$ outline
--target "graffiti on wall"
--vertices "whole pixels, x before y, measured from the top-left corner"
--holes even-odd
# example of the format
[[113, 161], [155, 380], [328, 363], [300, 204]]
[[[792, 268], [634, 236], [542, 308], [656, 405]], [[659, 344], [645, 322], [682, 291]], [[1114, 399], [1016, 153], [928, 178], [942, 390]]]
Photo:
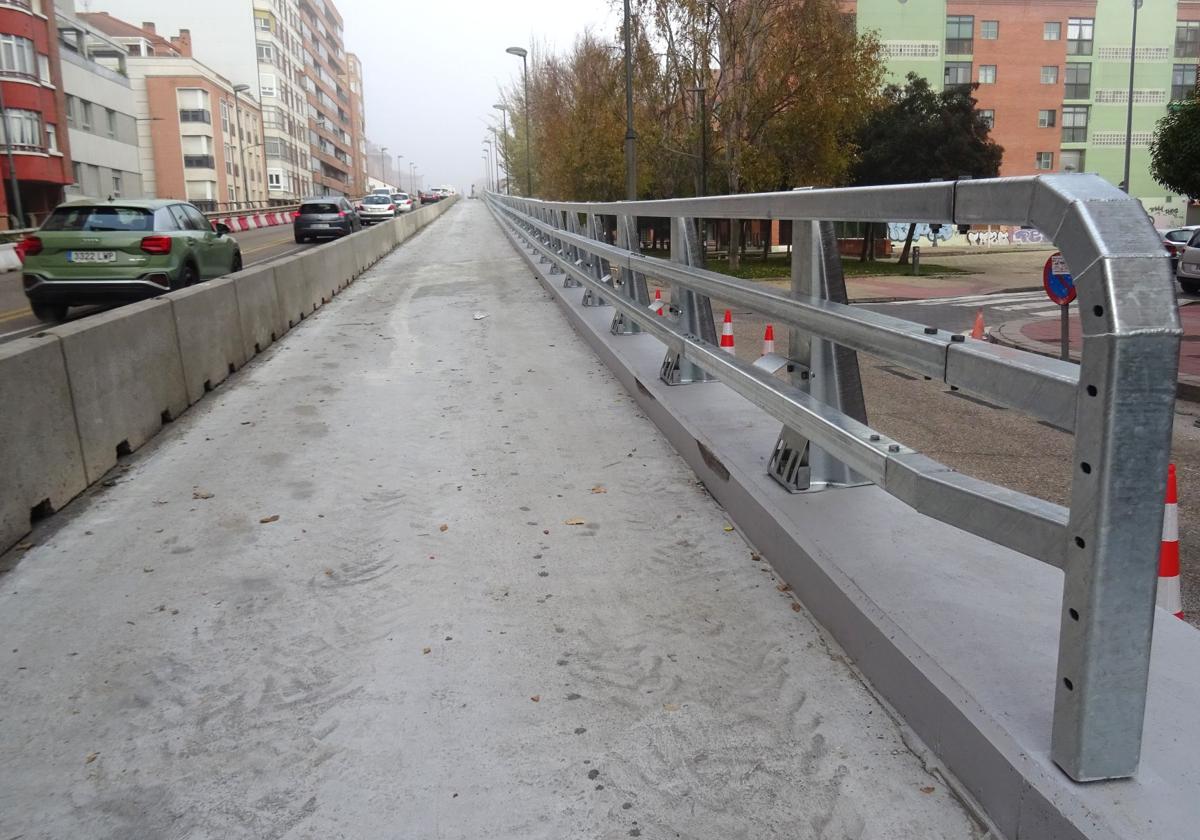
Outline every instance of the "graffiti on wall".
[[[992, 226], [968, 231], [965, 235], [958, 234], [955, 225], [942, 225], [935, 235], [928, 224], [922, 223], [917, 225], [914, 235], [914, 244], [921, 244], [924, 240], [932, 244], [936, 239], [939, 244], [967, 245], [985, 247], [1001, 245], [1038, 245], [1049, 244], [1050, 240], [1037, 230], [1010, 226]], [[888, 223], [888, 236], [894, 243], [902, 244], [908, 233], [908, 223]]]

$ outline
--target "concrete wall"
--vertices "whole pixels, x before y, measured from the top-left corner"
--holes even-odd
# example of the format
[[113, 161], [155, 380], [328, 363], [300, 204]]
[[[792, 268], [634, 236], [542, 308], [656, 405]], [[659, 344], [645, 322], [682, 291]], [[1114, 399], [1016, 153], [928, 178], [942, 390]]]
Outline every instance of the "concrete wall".
[[88, 317], [0, 346], [0, 404], [16, 408], [0, 412], [0, 553], [29, 533], [32, 521], [56, 511], [108, 472], [124, 454], [134, 451], [249, 360], [335, 296], [368, 267], [446, 211], [457, 200], [452, 198], [335, 242], [157, 298]]

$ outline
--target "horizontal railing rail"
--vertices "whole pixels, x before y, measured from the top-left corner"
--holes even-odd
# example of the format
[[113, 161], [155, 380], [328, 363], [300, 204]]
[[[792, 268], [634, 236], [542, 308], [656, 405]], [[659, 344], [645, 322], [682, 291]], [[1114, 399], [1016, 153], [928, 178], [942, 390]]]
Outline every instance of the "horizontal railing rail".
[[[822, 453], [924, 514], [1060, 568], [1065, 574], [1051, 756], [1072, 778], [1082, 781], [1132, 775], [1140, 754], [1162, 512], [1180, 331], [1170, 271], [1157, 235], [1140, 204], [1094, 175], [1068, 175], [631, 202], [549, 202], [492, 194], [486, 196], [498, 219], [585, 295], [584, 303], [611, 303], [617, 310], [613, 333], [648, 332], [668, 346], [663, 378], [672, 383], [713, 376], [785, 424], [775, 456], [790, 447], [818, 458]], [[1036, 228], [1054, 242], [1075, 272], [1084, 340], [1079, 366], [1004, 347], [847, 305], [838, 261], [821, 232], [833, 221], [1011, 224]], [[1071, 504], [1068, 508], [955, 471], [870, 428], [863, 408], [856, 361], [851, 351], [869, 353], [994, 403], [1013, 408], [1075, 434]], [[697, 267], [697, 255], [687, 245], [696, 219], [787, 219], [793, 221], [793, 296]], [[758, 312], [793, 328], [791, 382], [780, 378], [772, 367], [736, 359], [715, 346], [710, 297]], [[672, 260], [647, 257], [637, 252], [637, 217], [671, 217]], [[675, 318], [660, 318], [647, 298], [646, 276], [669, 284]], [[681, 363], [701, 369], [692, 379], [678, 376]], [[606, 242], [601, 230], [615, 228], [620, 244]], [[836, 389], [859, 397], [838, 399]]]

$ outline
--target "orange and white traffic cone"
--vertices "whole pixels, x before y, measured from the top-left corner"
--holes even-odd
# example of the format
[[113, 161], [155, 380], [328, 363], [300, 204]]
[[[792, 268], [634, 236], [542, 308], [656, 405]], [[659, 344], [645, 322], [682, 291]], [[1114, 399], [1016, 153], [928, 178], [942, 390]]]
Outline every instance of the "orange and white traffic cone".
[[768, 324], [765, 329], [763, 341], [763, 347], [762, 356], [770, 355], [775, 353], [775, 343], [774, 338], [773, 325]]
[[720, 347], [726, 352], [732, 355], [736, 355], [732, 323], [732, 316], [730, 310], [726, 310], [724, 316], [724, 321], [722, 331], [720, 338]]
[[1172, 463], [1169, 467], [1159, 565], [1159, 574], [1157, 594], [1157, 606], [1170, 612], [1180, 619], [1184, 618], [1181, 595], [1180, 580], [1180, 560], [1178, 536], [1178, 522], [1176, 468]]
[[985, 338], [985, 328], [982, 308], [979, 308], [977, 312], [972, 330], [970, 334], [971, 338], [981, 340]]
[[659, 316], [665, 316], [665, 303], [662, 298], [660, 288], [656, 288], [654, 300], [649, 306], [651, 310], [656, 311]]

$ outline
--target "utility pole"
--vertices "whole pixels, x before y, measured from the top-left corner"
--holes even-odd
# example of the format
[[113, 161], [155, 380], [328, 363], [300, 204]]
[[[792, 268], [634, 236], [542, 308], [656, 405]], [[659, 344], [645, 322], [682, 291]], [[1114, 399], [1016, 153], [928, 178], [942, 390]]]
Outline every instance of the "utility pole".
[[627, 200], [637, 200], [636, 150], [636, 135], [634, 131], [631, 41], [631, 23], [630, 0], [624, 0], [624, 59], [626, 82], [626, 116], [627, 128], [625, 136], [626, 196]]
[[1124, 155], [1124, 174], [1123, 187], [1127, 194], [1131, 192], [1130, 178], [1131, 174], [1131, 146], [1134, 96], [1134, 83], [1138, 12], [1142, 5], [1143, 0], [1133, 0], [1133, 14], [1130, 61], [1125, 144]]

